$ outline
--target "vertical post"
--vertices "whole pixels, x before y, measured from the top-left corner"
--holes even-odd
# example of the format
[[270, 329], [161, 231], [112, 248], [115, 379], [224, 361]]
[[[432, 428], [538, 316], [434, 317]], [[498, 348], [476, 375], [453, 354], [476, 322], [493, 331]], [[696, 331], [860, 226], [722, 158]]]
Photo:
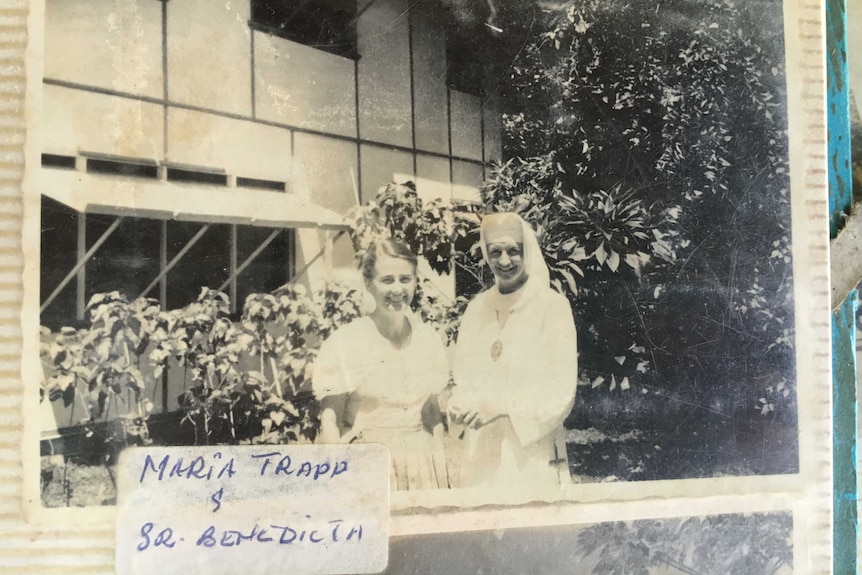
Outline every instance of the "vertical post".
[[334, 241], [333, 236], [331, 232], [325, 232], [325, 239], [323, 256], [324, 260], [324, 265], [326, 270], [332, 270]]
[[410, 97], [412, 152], [413, 172], [414, 182], [417, 177], [417, 162], [416, 109], [415, 68], [414, 43], [413, 10], [416, 5], [415, 3], [409, 6], [407, 19], [408, 31], [409, 65], [410, 77]]
[[[250, 49], [250, 79], [251, 115], [252, 119], [256, 118], [256, 77], [255, 48], [255, 31], [253, 27], [250, 27], [249, 31]], [[249, 22], [253, 21], [253, 3], [250, 0], [248, 18]]]
[[165, 272], [167, 264], [167, 242], [168, 244], [167, 230], [168, 224], [166, 220], [162, 220], [160, 230], [160, 248], [159, 261], [160, 265], [159, 270], [161, 278], [159, 285], [159, 296], [160, 306], [162, 310], [167, 310], [167, 276]]
[[[86, 265], [81, 266], [76, 275], [76, 317], [79, 321], [84, 320], [85, 316], [86, 300]], [[77, 213], [77, 261], [79, 264], [84, 260], [87, 249], [86, 242], [86, 215], [83, 213]]]
[[288, 255], [286, 265], [286, 278], [288, 280], [294, 276], [296, 272], [297, 237], [296, 230], [292, 229], [286, 229], [287, 237], [287, 249]]
[[161, 15], [161, 37], [163, 86], [162, 94], [163, 118], [163, 158], [167, 159], [169, 152], [168, 127], [169, 120], [168, 116], [169, 112], [168, 100], [169, 102], [168, 47], [167, 36], [168, 16], [167, 12], [168, 8], [168, 4], [167, 0], [161, 0]]
[[[356, 128], [356, 136], [357, 180], [356, 186], [359, 191], [361, 204], [362, 176], [362, 161], [361, 152], [362, 146], [360, 142], [362, 138], [360, 114], [361, 113], [360, 100], [359, 63], [359, 57], [354, 58], [354, 97]], [[357, 36], [359, 32], [359, 21], [364, 11], [364, 9], [357, 14], [356, 22], [357, 30]], [[359, 46], [359, 39], [357, 38], [357, 50]], [[372, 4], [372, 1], [366, 8]]]
[[237, 298], [238, 294], [237, 290], [238, 284], [237, 280], [238, 250], [238, 229], [236, 224], [232, 224], [230, 230], [230, 276], [229, 289], [230, 307], [231, 313], [236, 313], [238, 306]]
[[449, 176], [449, 201], [453, 200], [454, 190], [454, 180], [453, 182], [454, 169], [452, 156], [453, 152], [452, 139], [451, 97], [451, 89], [447, 83], [446, 94], [447, 124], [448, 152]]

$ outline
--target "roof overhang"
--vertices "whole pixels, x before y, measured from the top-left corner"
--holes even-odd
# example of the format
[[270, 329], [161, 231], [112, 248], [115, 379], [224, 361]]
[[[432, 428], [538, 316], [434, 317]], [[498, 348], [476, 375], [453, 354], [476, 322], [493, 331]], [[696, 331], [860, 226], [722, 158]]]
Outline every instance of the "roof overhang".
[[41, 193], [82, 213], [93, 213], [154, 219], [250, 225], [265, 227], [308, 228], [343, 230], [349, 228], [342, 215], [289, 193], [254, 189], [228, 188], [125, 177], [99, 175], [73, 170], [42, 168], [39, 179], [39, 188]]

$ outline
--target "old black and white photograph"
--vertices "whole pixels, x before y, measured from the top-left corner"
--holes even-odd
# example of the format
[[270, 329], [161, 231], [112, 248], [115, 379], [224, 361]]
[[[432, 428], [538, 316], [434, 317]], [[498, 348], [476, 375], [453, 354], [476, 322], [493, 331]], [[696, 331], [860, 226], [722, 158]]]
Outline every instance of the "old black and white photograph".
[[[41, 382], [31, 416], [39, 428], [41, 506], [53, 508], [115, 505], [118, 453], [137, 446], [382, 443], [390, 450], [390, 488], [408, 508], [428, 493], [449, 506], [578, 498], [578, 486], [747, 477], [791, 476], [800, 473], [800, 429], [795, 234], [790, 156], [785, 15], [781, 0], [169, 0], [45, 0], [39, 153], [34, 190], [41, 205], [38, 267]], [[608, 537], [651, 537], [638, 522], [586, 529], [577, 536], [596, 573], [728, 573], [707, 550], [722, 527], [700, 519], [655, 527], [706, 535], [675, 550], [642, 550], [643, 568], [601, 567]], [[774, 545], [755, 537], [764, 573], [792, 572], [792, 560], [779, 536]], [[781, 516], [769, 533], [790, 529], [790, 518]]]
[[[541, 573], [552, 575], [679, 575], [741, 573], [748, 575], [786, 575], [805, 570], [794, 564], [794, 516], [788, 512], [741, 513], [646, 519], [560, 526], [475, 531], [468, 533], [437, 533], [430, 535], [397, 537], [392, 539], [389, 565], [385, 573], [410, 575], [440, 571], [450, 573]], [[454, 548], [464, 549], [457, 555], [446, 551]]]

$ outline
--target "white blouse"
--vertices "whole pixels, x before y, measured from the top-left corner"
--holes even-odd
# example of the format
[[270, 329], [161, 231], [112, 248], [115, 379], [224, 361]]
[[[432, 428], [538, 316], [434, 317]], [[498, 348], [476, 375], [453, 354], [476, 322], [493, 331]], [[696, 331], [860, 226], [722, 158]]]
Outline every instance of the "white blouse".
[[421, 409], [430, 395], [441, 392], [447, 385], [449, 378], [449, 368], [442, 340], [435, 330], [412, 314], [406, 314], [412, 329], [410, 343], [398, 350], [379, 332], [371, 317], [362, 317], [340, 328], [323, 343], [314, 365], [313, 390], [319, 399], [327, 396], [350, 393], [358, 400], [354, 430], [421, 428]]

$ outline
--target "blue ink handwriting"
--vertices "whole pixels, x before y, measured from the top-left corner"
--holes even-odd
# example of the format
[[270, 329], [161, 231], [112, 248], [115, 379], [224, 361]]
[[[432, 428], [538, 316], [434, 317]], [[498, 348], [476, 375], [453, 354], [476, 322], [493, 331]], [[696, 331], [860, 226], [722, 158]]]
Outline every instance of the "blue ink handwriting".
[[170, 548], [174, 547], [176, 543], [173, 539], [173, 532], [171, 528], [164, 528], [156, 535], [154, 540], [151, 540], [150, 534], [155, 527], [153, 523], [148, 522], [141, 526], [140, 533], [143, 541], [137, 545], [138, 551], [143, 551], [147, 549], [151, 546], [156, 547], [162, 546]]
[[293, 462], [290, 455], [281, 456], [281, 452], [273, 452], [269, 453], [251, 455], [252, 458], [263, 459], [260, 469], [260, 476], [264, 476], [274, 460], [270, 458], [280, 458], [273, 468], [273, 475], [277, 476], [281, 474], [288, 476], [295, 474], [295, 477], [310, 477], [317, 481], [320, 477], [328, 476], [331, 479], [347, 471], [348, 469], [348, 462], [344, 460], [337, 461], [332, 464], [328, 462], [314, 463], [308, 461], [304, 461], [297, 467], [293, 467]]
[[[165, 455], [157, 465], [152, 457], [147, 453], [139, 480], [141, 484], [147, 476], [148, 471], [158, 474], [158, 480], [162, 481], [167, 473], [167, 478], [181, 478], [210, 480], [214, 476], [219, 479], [226, 475], [230, 479], [236, 472], [234, 465], [234, 458], [230, 458], [226, 463], [222, 463], [219, 472], [215, 473], [217, 463], [207, 462], [203, 456], [197, 456], [186, 464], [182, 457], [177, 458], [171, 467], [171, 455]], [[211, 456], [216, 460], [221, 459], [222, 455], [219, 451]]]

